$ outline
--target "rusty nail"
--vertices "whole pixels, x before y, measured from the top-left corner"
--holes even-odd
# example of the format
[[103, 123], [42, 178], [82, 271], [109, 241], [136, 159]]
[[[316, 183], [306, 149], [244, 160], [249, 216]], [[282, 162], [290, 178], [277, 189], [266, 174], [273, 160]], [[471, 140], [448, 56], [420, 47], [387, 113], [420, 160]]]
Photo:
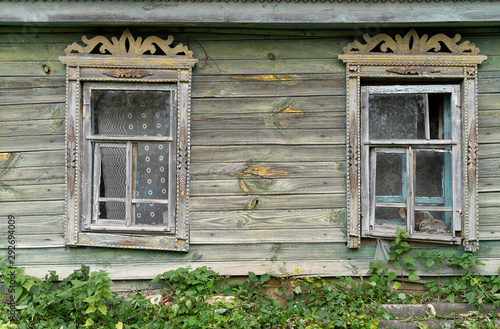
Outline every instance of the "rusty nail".
[[276, 56], [272, 53], [268, 53], [267, 57], [271, 60], [275, 60], [276, 58]]

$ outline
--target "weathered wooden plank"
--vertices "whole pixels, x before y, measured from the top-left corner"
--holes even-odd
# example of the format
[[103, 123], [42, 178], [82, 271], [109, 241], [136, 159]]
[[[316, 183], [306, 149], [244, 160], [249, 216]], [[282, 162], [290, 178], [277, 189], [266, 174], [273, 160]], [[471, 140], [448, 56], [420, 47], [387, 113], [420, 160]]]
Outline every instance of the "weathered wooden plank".
[[345, 129], [289, 129], [285, 130], [263, 129], [257, 129], [255, 130], [221, 130], [217, 131], [211, 130], [201, 130], [193, 131], [191, 135], [193, 145], [202, 145], [206, 146], [213, 145], [238, 145], [275, 144], [306, 145], [316, 144], [341, 145], [345, 142]]
[[345, 113], [345, 96], [318, 96], [298, 97], [293, 96], [289, 97], [257, 98], [259, 97], [238, 98], [192, 98], [192, 104], [193, 122], [199, 117], [205, 117], [237, 114], [258, 115], [268, 115], [274, 112], [285, 111], [285, 113], [296, 111], [305, 113], [312, 112], [317, 113], [321, 111]]
[[289, 129], [326, 128], [345, 128], [345, 113], [333, 112], [306, 112], [302, 110], [286, 108], [286, 104], [284, 107], [277, 107], [275, 111], [265, 114], [225, 114], [219, 115], [215, 114], [197, 115], [192, 118], [192, 131], [208, 129], [217, 130], [238, 129], [245, 130], [264, 128], [270, 128], [285, 131]]
[[[15, 220], [15, 231], [16, 235], [57, 234], [61, 234], [64, 230], [65, 215], [29, 216], [22, 215], [16, 217], [14, 214]], [[0, 235], [4, 235], [8, 230], [8, 220], [0, 220]]]
[[478, 151], [479, 162], [484, 161], [484, 159], [498, 158], [498, 149], [499, 145], [498, 143], [488, 144], [481, 144], [481, 140], [479, 140], [480, 146], [478, 150]]
[[317, 209], [338, 208], [345, 207], [346, 203], [346, 194], [316, 194], [312, 195], [306, 194], [299, 194], [297, 195], [259, 195], [237, 196], [222, 196], [200, 197], [190, 197], [190, 204], [192, 212], [201, 211], [216, 211], [239, 210], [244, 210], [255, 209], [255, 211], [262, 210], [286, 210], [309, 209]]
[[484, 177], [480, 177], [479, 179], [479, 183], [478, 188], [479, 192], [500, 192], [500, 175], [496, 175], [498, 176]]
[[483, 111], [479, 111], [478, 115], [478, 119], [479, 127], [482, 128], [491, 127], [495, 127], [500, 125], [500, 110], [487, 110]]
[[500, 127], [498, 126], [496, 127], [479, 127], [478, 132], [478, 137], [479, 143], [500, 143]]
[[267, 211], [263, 210], [257, 211], [249, 210], [216, 212], [191, 212], [191, 228], [198, 230], [218, 230], [233, 229], [271, 229], [294, 228], [300, 230], [304, 228], [336, 227], [342, 229], [346, 227], [346, 212], [344, 207], [337, 209], [316, 209], [294, 210], [271, 210]]
[[58, 87], [54, 88], [39, 88], [25, 89], [15, 90], [17, 89], [9, 90], [4, 89], [0, 90], [0, 105], [25, 104], [57, 103], [65, 103], [66, 99], [66, 87]]
[[32, 185], [12, 186], [4, 187], [0, 188], [0, 199], [2, 202], [9, 201], [28, 201], [35, 200], [33, 201], [48, 200], [59, 200], [64, 199], [65, 195], [65, 184], [53, 184], [49, 185]]
[[[38, 167], [44, 167], [59, 166], [64, 165], [65, 159], [65, 155], [63, 150], [56, 151], [47, 151], [31, 152], [9, 153], [0, 153], [0, 168], [15, 168]], [[65, 171], [61, 167], [60, 170]]]
[[0, 77], [13, 76], [19, 77], [28, 76], [43, 76], [45, 75], [49, 77], [57, 76], [61, 77], [65, 77], [66, 73], [66, 68], [64, 64], [56, 59], [48, 61], [37, 60], [31, 61], [23, 61], [21, 57], [17, 56], [16, 58], [12, 58], [11, 60], [3, 62], [0, 66]]
[[[312, 194], [317, 193], [321, 194], [328, 193], [343, 193], [346, 191], [345, 178], [301, 178], [297, 179], [267, 178], [254, 178], [250, 177], [246, 179], [242, 178], [233, 180], [201, 180], [193, 181], [190, 186], [190, 196], [223, 196], [255, 194], [263, 195], [308, 193]], [[0, 192], [0, 200], [2, 195]]]
[[[206, 262], [264, 260], [278, 261], [282, 259], [317, 259], [315, 260], [348, 258], [359, 259], [373, 257], [374, 250], [370, 248], [354, 253], [339, 243], [305, 243], [300, 245], [287, 243], [257, 244], [209, 245], [191, 245], [189, 253], [168, 253], [169, 262], [189, 261], [196, 262]], [[115, 249], [107, 248], [52, 248], [43, 250], [29, 249], [17, 249], [16, 261], [23, 266], [39, 264], [66, 265], [79, 263], [86, 264], [106, 264], [110, 266], [122, 264], [154, 263], [159, 264], [164, 263], [166, 255], [165, 251], [143, 250], [136, 250], [132, 253], [128, 252], [119, 252]], [[47, 259], [47, 253], [52, 256]]]
[[[312, 161], [325, 162], [343, 161], [345, 158], [345, 145], [339, 145], [320, 146], [316, 145], [261, 145], [255, 146], [251, 145], [229, 146], [202, 146], [191, 143], [192, 147], [191, 160], [193, 164], [208, 162], [215, 163], [241, 163], [242, 160], [260, 163], [265, 162], [283, 161], [285, 159], [290, 162]], [[482, 155], [486, 151], [481, 149]], [[194, 164], [192, 170], [196, 170]]]
[[478, 162], [478, 168], [479, 176], [480, 178], [485, 177], [499, 176], [500, 174], [500, 153], [498, 158], [484, 158], [484, 160], [481, 156]]
[[487, 93], [485, 94], [479, 94], [478, 97], [478, 109], [481, 113], [481, 111], [490, 110], [499, 110], [500, 98], [500, 94], [491, 93]]
[[33, 104], [11, 105], [6, 105], [0, 106], [0, 122], [22, 121], [27, 120], [47, 120], [49, 119], [54, 120], [54, 123], [64, 119], [65, 115], [65, 103], [49, 103], [47, 104]]
[[44, 88], [65, 87], [66, 83], [66, 80], [64, 76], [54, 76], [45, 74], [44, 76], [17, 77], [3, 77], [0, 81], [0, 89], [16, 89], [39, 88]]
[[0, 137], [0, 152], [16, 152], [37, 151], [41, 151], [60, 150], [64, 149], [64, 135], [42, 135], [35, 138], [33, 136], [15, 137]]
[[56, 166], [54, 167], [22, 168], [24, 167], [18, 168], [15, 167], [11, 168], [0, 168], [0, 186], [1, 186], [8, 190], [13, 186], [20, 185], [37, 185], [60, 184], [64, 183], [65, 179], [65, 166]]
[[[345, 168], [345, 162], [341, 161], [337, 162], [278, 162], [254, 161], [249, 161], [246, 163], [197, 163], [192, 165], [191, 170], [191, 177], [192, 181], [205, 180], [229, 180], [233, 181], [240, 180], [246, 181], [259, 180], [270, 180], [286, 178], [291, 178], [295, 179], [300, 178], [328, 178], [345, 179], [346, 175]], [[314, 159], [303, 159], [305, 160], [315, 160]], [[287, 160], [285, 158], [280, 160]]]
[[206, 97], [245, 97], [257, 95], [261, 97], [292, 96], [296, 97], [301, 96], [322, 95], [320, 96], [337, 95], [345, 95], [345, 81], [344, 77], [336, 74], [330, 75], [320, 75], [301, 78], [294, 75], [275, 75], [229, 76], [198, 78], [193, 78], [192, 91], [193, 98]]
[[493, 206], [489, 207], [479, 207], [478, 210], [479, 216], [478, 214], [480, 226], [481, 225], [490, 226], [494, 225], [494, 226], [498, 225], [500, 218], [500, 206]]
[[57, 135], [65, 134], [65, 124], [64, 119], [56, 119], [54, 120], [43, 120], [21, 121], [4, 122], [0, 122], [0, 137], [23, 136]]
[[30, 216], [55, 215], [59, 215], [64, 214], [64, 200], [57, 201], [38, 201], [16, 202], [0, 202], [0, 216], [4, 216], [13, 215], [20, 218], [23, 216]]
[[[197, 262], [189, 261], [153, 263], [125, 264], [110, 266], [106, 264], [98, 266], [91, 266], [92, 271], [103, 269], [107, 271], [112, 280], [137, 280], [154, 278], [157, 274], [176, 269], [180, 267], [195, 268], [204, 266], [222, 275], [246, 276], [250, 270], [257, 275], [268, 274], [275, 276], [295, 276], [295, 269], [300, 269], [303, 276], [315, 276], [319, 275], [324, 277], [345, 276], [367, 276], [372, 259], [335, 260], [327, 259], [319, 261], [315, 259], [311, 260], [305, 259], [291, 259], [274, 261], [270, 260], [249, 260], [244, 262], [238, 261], [214, 262]], [[25, 269], [25, 274], [43, 278], [50, 270], [55, 270], [60, 277], [66, 277], [81, 266], [79, 264], [51, 265], [43, 265], [35, 264]], [[480, 259], [485, 265], [478, 269], [484, 275], [497, 275], [499, 258]], [[463, 275], [453, 267], [444, 266], [440, 270], [440, 277]], [[421, 276], [436, 276], [435, 271], [429, 272], [416, 271]]]
[[480, 225], [479, 229], [480, 249], [484, 248], [483, 247], [481, 242], [486, 241], [496, 241], [500, 240], [500, 227], [497, 225]]
[[480, 208], [483, 207], [496, 207], [500, 206], [500, 192], [488, 192], [486, 193], [479, 193], [478, 196], [478, 203]]
[[[15, 235], [16, 248], [34, 248], [32, 249], [41, 248], [47, 248], [64, 247], [64, 236], [61, 230], [61, 233], [51, 234], [35, 234], [23, 235], [19, 234]], [[0, 246], [6, 249], [8, 245], [8, 240], [6, 234], [2, 234], [0, 237]]]

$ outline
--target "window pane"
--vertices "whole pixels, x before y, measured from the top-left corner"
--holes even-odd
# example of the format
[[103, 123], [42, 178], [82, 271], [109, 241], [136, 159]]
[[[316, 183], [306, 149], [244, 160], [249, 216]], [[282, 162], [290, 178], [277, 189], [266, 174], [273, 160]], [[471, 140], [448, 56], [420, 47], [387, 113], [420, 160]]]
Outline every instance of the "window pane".
[[125, 222], [125, 214], [126, 212], [125, 207], [125, 203], [119, 202], [99, 202], [99, 219], [119, 220], [123, 220], [124, 224]]
[[394, 225], [399, 226], [406, 229], [406, 208], [382, 207], [375, 207], [375, 225], [389, 225], [393, 226]]
[[125, 198], [126, 184], [126, 150], [125, 146], [121, 147], [110, 147], [102, 145], [97, 150], [100, 154], [101, 164], [101, 173], [99, 191], [100, 197], [117, 198]]
[[134, 211], [135, 213], [134, 217], [136, 225], [149, 225], [168, 224], [168, 205], [164, 204], [156, 204], [148, 203], [150, 204], [141, 203], [137, 203], [134, 207]]
[[395, 94], [391, 95], [369, 95], [369, 139], [425, 139], [425, 94]]
[[[404, 153], [392, 151], [382, 151], [378, 150], [376, 154], [376, 182], [375, 186], [376, 196], [387, 196], [400, 197], [396, 200], [384, 200], [387, 202], [391, 201], [394, 202], [404, 202], [403, 197], [404, 193], [403, 190], [405, 173], [404, 168], [406, 162], [406, 158]], [[381, 201], [378, 197], [377, 200]]]
[[168, 199], [169, 191], [168, 187], [169, 165], [169, 144], [165, 143], [137, 143], [136, 150], [135, 193], [134, 198], [139, 199]]
[[437, 233], [435, 234], [443, 233], [448, 234], [451, 232], [452, 222], [452, 213], [448, 211], [435, 211], [415, 210], [415, 230], [420, 232], [429, 233]]
[[439, 198], [442, 204], [445, 200], [445, 190], [447, 190], [447, 194], [451, 194], [451, 186], [446, 187], [446, 183], [451, 184], [451, 151], [442, 149], [437, 150], [427, 149], [415, 149], [415, 194], [416, 198], [419, 198], [419, 203], [426, 202], [425, 198]]
[[170, 91], [151, 91], [97, 90], [93, 90], [91, 99], [93, 119], [93, 130], [94, 134], [102, 135], [137, 136], [170, 136]]

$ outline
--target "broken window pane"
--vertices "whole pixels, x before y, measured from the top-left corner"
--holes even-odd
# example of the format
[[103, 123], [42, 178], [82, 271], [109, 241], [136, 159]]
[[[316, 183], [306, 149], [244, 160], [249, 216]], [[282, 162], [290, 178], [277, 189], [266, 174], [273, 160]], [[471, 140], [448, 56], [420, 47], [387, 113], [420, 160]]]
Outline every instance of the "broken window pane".
[[125, 203], [121, 202], [99, 202], [99, 214], [98, 218], [100, 219], [117, 220], [121, 220], [125, 221], [126, 212]]
[[93, 131], [95, 135], [134, 136], [170, 136], [170, 105], [171, 99], [169, 91], [153, 91], [147, 90], [137, 91], [115, 90], [93, 90], [91, 99], [93, 115]]
[[425, 139], [425, 118], [426, 94], [406, 94], [376, 95], [369, 95], [369, 139]]

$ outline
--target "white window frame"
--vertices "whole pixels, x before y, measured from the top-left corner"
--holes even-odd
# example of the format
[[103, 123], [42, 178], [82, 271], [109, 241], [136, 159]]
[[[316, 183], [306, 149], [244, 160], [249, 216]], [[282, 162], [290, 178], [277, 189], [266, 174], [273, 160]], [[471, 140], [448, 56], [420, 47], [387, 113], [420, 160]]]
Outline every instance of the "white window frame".
[[[65, 56], [59, 58], [66, 66], [67, 103], [66, 120], [66, 219], [65, 240], [67, 246], [83, 246], [184, 251], [189, 251], [189, 185], [190, 133], [190, 107], [192, 68], [198, 61], [192, 57], [192, 52], [181, 44], [172, 47], [173, 38], [169, 36], [166, 41], [155, 36], [134, 39], [130, 31], [126, 30], [121, 37], [109, 40], [103, 36], [97, 36], [89, 40], [83, 35], [82, 40], [88, 46], [81, 46], [75, 43], [67, 47]], [[91, 97], [92, 90], [122, 90], [131, 91], [150, 90], [170, 92], [170, 136], [101, 136], [92, 134], [92, 120]], [[168, 219], [166, 225], [133, 225], [130, 209], [125, 220], [117, 224], [112, 220], [99, 220], [96, 206], [99, 201], [99, 156], [92, 150], [97, 146], [111, 143], [125, 145], [127, 157], [126, 174], [126, 205], [136, 202], [159, 203], [168, 204]], [[133, 198], [131, 191], [132, 181], [132, 158], [131, 153], [134, 143], [143, 141], [169, 143], [168, 191], [168, 199], [152, 201]]]

